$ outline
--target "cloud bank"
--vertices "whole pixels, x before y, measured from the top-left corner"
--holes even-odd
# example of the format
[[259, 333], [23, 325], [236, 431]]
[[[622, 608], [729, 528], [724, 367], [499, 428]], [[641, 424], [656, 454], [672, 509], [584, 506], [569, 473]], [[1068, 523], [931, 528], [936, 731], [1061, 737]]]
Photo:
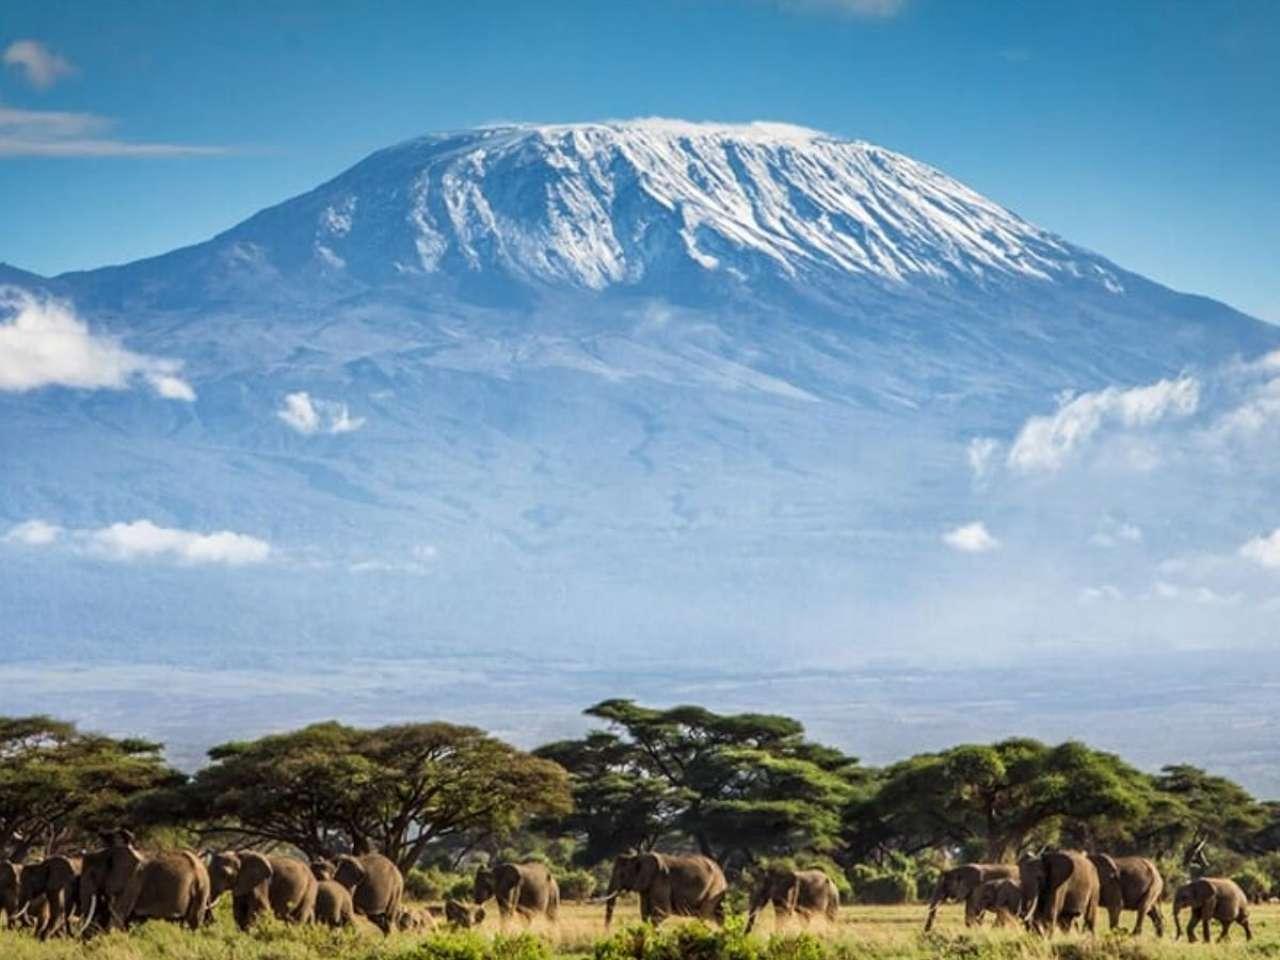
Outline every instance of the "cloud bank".
[[0, 286], [0, 391], [25, 392], [52, 386], [94, 390], [99, 389], [124, 390], [144, 382], [161, 398], [191, 402], [197, 398], [193, 387], [179, 376], [181, 361], [135, 353], [125, 348], [112, 338], [92, 333], [67, 302], [40, 297], [14, 286]]
[[115, 561], [165, 561], [185, 566], [204, 565], [240, 566], [265, 562], [271, 556], [272, 548], [268, 542], [249, 535], [225, 530], [206, 533], [161, 526], [145, 519], [115, 523], [105, 527], [66, 531], [60, 527], [39, 519], [32, 519], [12, 527], [3, 538], [3, 542], [33, 547], [50, 547], [66, 537], [77, 551], [90, 556]]
[[1008, 456], [1008, 467], [1023, 473], [1056, 471], [1062, 468], [1073, 454], [1086, 444], [1105, 426], [1112, 425], [1130, 429], [1151, 426], [1166, 418], [1186, 418], [1197, 411], [1200, 398], [1200, 384], [1196, 378], [1185, 376], [1175, 380], [1163, 379], [1147, 386], [1125, 389], [1111, 387], [1065, 399], [1054, 415], [1030, 417], [1016, 436]]
[[103, 135], [115, 125], [110, 118], [88, 113], [26, 110], [0, 105], [0, 156], [69, 157], [149, 157], [154, 158], [221, 155], [231, 151], [223, 147], [155, 142], [142, 142], [122, 140]]

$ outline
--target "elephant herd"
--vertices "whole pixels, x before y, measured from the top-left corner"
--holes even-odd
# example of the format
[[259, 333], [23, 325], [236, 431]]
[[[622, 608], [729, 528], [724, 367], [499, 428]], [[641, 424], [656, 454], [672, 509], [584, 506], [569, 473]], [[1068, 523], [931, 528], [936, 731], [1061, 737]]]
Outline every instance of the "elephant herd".
[[[1108, 912], [1111, 930], [1118, 927], [1122, 911], [1134, 911], [1137, 916], [1133, 934], [1141, 934], [1145, 918], [1150, 920], [1158, 937], [1165, 933], [1160, 904], [1165, 890], [1162, 876], [1153, 861], [1139, 856], [1117, 857], [1053, 849], [1036, 856], [1025, 856], [1016, 864], [969, 863], [944, 872], [929, 903], [925, 932], [932, 928], [939, 905], [947, 901], [964, 901], [966, 925], [978, 924], [985, 912], [993, 912], [998, 926], [1017, 921], [1036, 932], [1049, 936], [1055, 930], [1070, 930], [1077, 920], [1090, 935], [1095, 932], [1099, 908]], [[1198, 925], [1206, 942], [1210, 939], [1210, 920], [1220, 922], [1219, 941], [1226, 938], [1233, 923], [1242, 926], [1247, 939], [1252, 939], [1247, 896], [1231, 879], [1204, 877], [1182, 884], [1173, 894], [1173, 916], [1177, 938], [1182, 935], [1181, 912], [1188, 909], [1187, 939], [1195, 943]]]
[[[432, 930], [438, 922], [433, 913], [403, 904], [404, 880], [395, 863], [380, 854], [344, 855], [311, 861], [246, 850], [199, 854], [190, 850], [142, 851], [127, 829], [104, 834], [102, 848], [75, 856], [53, 856], [32, 865], [0, 860], [0, 912], [11, 926], [26, 925], [42, 939], [61, 934], [81, 936], [153, 919], [184, 923], [193, 930], [211, 921], [213, 903], [228, 894], [233, 918], [242, 930], [268, 914], [286, 923], [348, 926], [361, 916], [382, 930]], [[984, 913], [994, 913], [998, 926], [1016, 921], [1041, 934], [1070, 930], [1077, 922], [1092, 935], [1100, 908], [1107, 911], [1114, 930], [1124, 910], [1136, 911], [1135, 935], [1149, 918], [1157, 935], [1163, 935], [1163, 878], [1150, 859], [1053, 850], [1009, 864], [969, 863], [944, 872], [929, 903], [925, 930], [930, 931], [943, 901], [963, 901], [966, 925], [979, 924]], [[604, 897], [606, 928], [610, 925], [619, 895], [636, 892], [642, 920], [656, 924], [676, 915], [723, 923], [728, 885], [721, 867], [709, 857], [648, 852], [617, 856]], [[477, 870], [470, 904], [451, 899], [445, 903], [444, 919], [453, 926], [471, 927], [485, 918], [482, 904], [493, 898], [504, 923], [511, 919], [556, 921], [560, 904], [559, 885], [542, 863], [501, 863]], [[840, 897], [834, 881], [822, 870], [767, 869], [750, 894], [747, 928], [750, 932], [761, 910], [772, 904], [777, 917], [836, 920]], [[1197, 927], [1207, 942], [1213, 919], [1221, 924], [1220, 941], [1236, 923], [1252, 938], [1246, 895], [1231, 879], [1202, 877], [1179, 887], [1172, 898], [1176, 935], [1182, 936], [1181, 912], [1188, 909], [1187, 939], [1195, 943]]]

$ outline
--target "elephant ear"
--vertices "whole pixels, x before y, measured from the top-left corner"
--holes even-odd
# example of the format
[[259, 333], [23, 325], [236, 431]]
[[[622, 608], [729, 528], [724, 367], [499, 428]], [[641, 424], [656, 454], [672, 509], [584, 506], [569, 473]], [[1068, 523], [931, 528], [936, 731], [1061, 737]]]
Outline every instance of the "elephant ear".
[[274, 872], [269, 860], [262, 854], [248, 850], [240, 855], [240, 868], [236, 883], [234, 892], [236, 896], [245, 896], [250, 895], [261, 885], [270, 881]]
[[1095, 855], [1092, 859], [1098, 871], [1100, 881], [1104, 883], [1111, 883], [1118, 882], [1120, 878], [1120, 870], [1114, 858], [1107, 854]]
[[660, 855], [650, 852], [639, 857], [637, 866], [635, 887], [639, 890], [647, 890], [654, 882], [659, 875], [667, 873], [667, 868]]
[[338, 859], [336, 866], [335, 879], [350, 889], [354, 889], [366, 878], [367, 872], [364, 866], [357, 857], [350, 855], [344, 855]]

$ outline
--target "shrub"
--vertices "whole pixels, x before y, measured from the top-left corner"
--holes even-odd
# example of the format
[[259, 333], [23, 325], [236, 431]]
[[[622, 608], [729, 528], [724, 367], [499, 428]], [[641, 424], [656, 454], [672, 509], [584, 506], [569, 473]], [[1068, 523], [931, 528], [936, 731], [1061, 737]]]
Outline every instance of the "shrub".
[[1238, 884], [1251, 902], [1259, 902], [1270, 896], [1271, 888], [1271, 879], [1260, 865], [1251, 861], [1245, 863], [1239, 870], [1232, 875], [1232, 879]]
[[558, 871], [556, 878], [559, 885], [562, 900], [571, 901], [582, 901], [592, 896], [596, 890], [597, 882], [595, 875], [588, 870], [576, 869]]
[[411, 899], [422, 901], [437, 901], [452, 897], [462, 899], [470, 899], [474, 879], [470, 875], [446, 871], [433, 867], [427, 869], [411, 868], [405, 876], [405, 891]]

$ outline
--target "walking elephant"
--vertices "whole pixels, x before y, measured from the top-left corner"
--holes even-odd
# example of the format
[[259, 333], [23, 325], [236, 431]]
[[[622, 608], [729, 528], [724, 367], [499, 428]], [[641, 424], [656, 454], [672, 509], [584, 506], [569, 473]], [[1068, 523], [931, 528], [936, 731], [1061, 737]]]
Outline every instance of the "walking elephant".
[[978, 889], [986, 882], [999, 879], [1018, 879], [1018, 866], [1008, 864], [976, 863], [966, 863], [942, 873], [928, 905], [928, 911], [924, 928], [925, 932], [930, 931], [935, 921], [938, 908], [943, 902], [963, 901], [965, 905], [965, 926], [972, 926], [981, 922], [981, 912], [977, 907], [976, 897]]
[[836, 922], [839, 906], [839, 892], [834, 882], [824, 871], [815, 869], [799, 871], [771, 867], [764, 875], [750, 898], [746, 931], [750, 932], [760, 911], [771, 903], [775, 912], [775, 923], [780, 924], [796, 914], [807, 924], [813, 916], [823, 916], [829, 921]]
[[724, 898], [727, 891], [727, 884], [722, 870], [717, 863], [708, 857], [699, 855], [672, 855], [650, 852], [621, 855], [615, 859], [606, 896], [606, 927], [610, 926], [617, 897], [626, 890], [639, 893], [642, 920], [658, 924], [670, 916], [696, 916], [722, 924], [724, 917]]
[[975, 910], [980, 916], [989, 910], [995, 914], [997, 926], [1004, 926], [1012, 921], [1023, 917], [1023, 895], [1020, 883], [1012, 879], [1005, 878], [986, 881], [976, 891]]
[[1253, 939], [1248, 910], [1248, 900], [1242, 889], [1232, 880], [1224, 878], [1200, 878], [1178, 887], [1173, 900], [1173, 915], [1175, 926], [1175, 939], [1183, 934], [1179, 915], [1183, 908], [1190, 908], [1187, 936], [1188, 942], [1196, 942], [1195, 927], [1201, 924], [1203, 940], [1207, 943], [1210, 939], [1210, 921], [1216, 919], [1221, 923], [1220, 942], [1226, 939], [1232, 923], [1237, 923], [1244, 928], [1247, 941]]
[[104, 930], [116, 926], [127, 929], [134, 920], [161, 919], [185, 922], [191, 929], [198, 929], [206, 915], [211, 884], [205, 862], [190, 850], [173, 850], [150, 854], [135, 848], [133, 835], [126, 829], [103, 835], [106, 847], [84, 856], [80, 884], [81, 933], [95, 923]]
[[1043, 853], [1039, 858], [1024, 858], [1019, 864], [1024, 910], [1030, 898], [1034, 896], [1031, 926], [1046, 936], [1051, 936], [1055, 929], [1068, 930], [1078, 918], [1090, 934], [1095, 933], [1101, 883], [1098, 869], [1089, 857], [1080, 852], [1055, 850]]
[[292, 857], [270, 856], [251, 850], [214, 853], [209, 862], [211, 906], [224, 892], [231, 891], [234, 919], [240, 929], [247, 929], [259, 916], [268, 911], [284, 922], [306, 924], [313, 920], [317, 880], [308, 864]]
[[482, 904], [492, 896], [496, 901], [503, 924], [516, 913], [527, 924], [538, 916], [544, 916], [553, 923], [557, 920], [560, 898], [558, 883], [547, 867], [539, 862], [499, 863], [490, 870], [483, 867], [477, 869], [474, 883], [473, 898], [476, 904]]
[[403, 877], [398, 867], [388, 858], [380, 854], [351, 855], [345, 854], [335, 858], [332, 862], [334, 880], [350, 891], [355, 914], [366, 917], [385, 933], [389, 934], [397, 925], [404, 886]]
[[70, 928], [70, 920], [79, 908], [79, 886], [83, 863], [82, 858], [56, 855], [39, 863], [27, 866], [22, 870], [18, 898], [20, 907], [43, 898], [48, 907], [42, 922], [37, 922], [35, 931], [38, 938], [44, 940]]
[[1134, 910], [1137, 914], [1133, 935], [1142, 934], [1144, 918], [1150, 918], [1157, 936], [1164, 936], [1164, 922], [1160, 907], [1164, 886], [1163, 878], [1155, 864], [1147, 858], [1136, 856], [1112, 857], [1105, 855], [1094, 855], [1090, 857], [1098, 869], [1100, 877], [1100, 906], [1108, 912], [1112, 931], [1119, 926], [1122, 910]]

